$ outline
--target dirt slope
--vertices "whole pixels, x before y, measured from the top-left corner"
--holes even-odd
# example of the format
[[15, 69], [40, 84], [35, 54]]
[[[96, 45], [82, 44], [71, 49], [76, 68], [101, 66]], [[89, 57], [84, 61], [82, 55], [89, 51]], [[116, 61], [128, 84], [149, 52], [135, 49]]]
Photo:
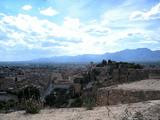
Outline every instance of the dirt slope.
[[46, 109], [41, 111], [41, 113], [33, 115], [27, 114], [23, 111], [14, 112], [6, 114], [0, 114], [0, 120], [120, 120], [120, 116], [121, 118], [125, 112], [126, 108], [128, 109], [126, 110], [132, 113], [139, 111], [143, 113], [146, 118], [153, 120], [158, 120], [158, 116], [160, 116], [160, 100], [155, 100], [157, 101], [152, 101], [136, 103], [128, 105], [128, 104], [121, 105], [117, 105], [106, 107], [97, 107], [93, 109], [95, 110], [86, 110], [83, 108], [73, 108], [53, 109]]

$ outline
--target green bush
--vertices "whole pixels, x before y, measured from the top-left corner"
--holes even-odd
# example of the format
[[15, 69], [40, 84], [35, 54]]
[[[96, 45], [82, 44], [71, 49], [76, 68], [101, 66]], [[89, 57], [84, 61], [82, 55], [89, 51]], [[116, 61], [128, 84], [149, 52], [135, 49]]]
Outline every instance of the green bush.
[[92, 110], [93, 108], [94, 106], [95, 108], [95, 99], [92, 97], [86, 97], [85, 99], [84, 97], [83, 104], [86, 108], [88, 110]]
[[39, 113], [42, 107], [42, 105], [40, 101], [30, 98], [30, 99], [25, 101], [25, 109], [26, 113], [29, 113], [34, 114]]
[[58, 94], [60, 95], [56, 95], [55, 106], [55, 107], [59, 108], [62, 107], [62, 108], [67, 106], [68, 104], [68, 100], [69, 100], [67, 95], [62, 95]]
[[5, 108], [6, 102], [4, 101], [0, 101], [0, 110], [3, 110]]
[[40, 93], [39, 89], [33, 86], [28, 86], [24, 88], [18, 92], [18, 97], [21, 102], [24, 98], [26, 100], [32, 98], [33, 98], [37, 100], [40, 98]]
[[17, 108], [17, 102], [13, 101], [15, 100], [10, 100], [8, 101], [0, 101], [0, 110], [4, 111], [3, 110], [7, 113], [10, 111], [8, 110], [15, 109]]
[[70, 106], [68, 107], [81, 107], [83, 103], [82, 99], [80, 98], [76, 98], [72, 100]]
[[51, 94], [47, 96], [46, 95], [45, 102], [46, 100], [45, 104], [51, 107], [55, 106], [55, 102], [56, 98], [54, 94]]

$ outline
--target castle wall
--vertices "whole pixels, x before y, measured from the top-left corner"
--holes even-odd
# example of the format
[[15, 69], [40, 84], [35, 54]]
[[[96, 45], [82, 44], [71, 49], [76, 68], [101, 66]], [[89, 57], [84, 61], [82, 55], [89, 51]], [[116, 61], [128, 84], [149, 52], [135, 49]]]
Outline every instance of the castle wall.
[[127, 83], [141, 80], [146, 79], [150, 78], [149, 77], [149, 73], [148, 70], [140, 69], [114, 69], [112, 73], [112, 78], [111, 80], [107, 80], [105, 84], [107, 85], [105, 86], [109, 86], [123, 83]]
[[108, 105], [112, 105], [124, 103], [132, 103], [139, 102], [143, 101], [152, 100], [160, 99], [160, 91], [156, 90], [157, 91], [153, 90], [131, 90], [115, 89], [100, 89], [97, 91], [97, 95], [96, 100], [97, 98], [96, 104], [99, 106]]

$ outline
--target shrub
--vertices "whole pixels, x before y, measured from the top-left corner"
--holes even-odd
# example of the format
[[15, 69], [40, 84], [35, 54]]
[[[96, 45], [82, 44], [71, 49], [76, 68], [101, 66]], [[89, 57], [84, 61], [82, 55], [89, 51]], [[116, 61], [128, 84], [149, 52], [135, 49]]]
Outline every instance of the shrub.
[[10, 101], [0, 101], [0, 110], [2, 110], [3, 111], [4, 110], [7, 114], [11, 109], [13, 109], [11, 110], [16, 109], [17, 104], [18, 103], [13, 100], [8, 100]]
[[46, 101], [46, 105], [48, 105], [52, 107], [55, 105], [55, 100], [56, 98], [54, 94], [49, 94], [51, 95], [46, 96], [45, 101]]
[[33, 86], [28, 86], [22, 89], [22, 90], [18, 92], [18, 97], [20, 101], [24, 99], [28, 99], [33, 98], [37, 100], [40, 98], [40, 93], [39, 89]]
[[86, 97], [85, 99], [84, 97], [83, 104], [86, 108], [88, 110], [92, 110], [93, 108], [94, 106], [95, 108], [95, 99], [92, 97]]
[[59, 108], [62, 107], [66, 107], [68, 104], [68, 100], [69, 100], [67, 95], [62, 95], [58, 94], [60, 95], [56, 95], [55, 106], [55, 107]]
[[94, 69], [93, 68], [92, 73], [96, 76], [100, 75], [100, 71], [96, 70], [98, 69]]
[[34, 114], [39, 113], [42, 106], [41, 102], [37, 100], [31, 98], [25, 101], [25, 109], [26, 113], [29, 113]]
[[0, 110], [3, 110], [5, 108], [6, 102], [4, 101], [0, 101]]
[[72, 100], [70, 106], [71, 107], [81, 107], [83, 103], [83, 102], [81, 98], [76, 98]]

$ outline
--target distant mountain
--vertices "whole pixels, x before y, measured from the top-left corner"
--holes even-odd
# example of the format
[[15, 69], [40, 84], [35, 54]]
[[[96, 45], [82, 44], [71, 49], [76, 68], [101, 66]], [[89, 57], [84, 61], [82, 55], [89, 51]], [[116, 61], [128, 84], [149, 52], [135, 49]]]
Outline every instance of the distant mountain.
[[99, 62], [103, 60], [101, 59], [109, 59], [117, 61], [135, 62], [149, 62], [160, 61], [160, 50], [153, 51], [147, 48], [139, 48], [137, 49], [128, 49], [117, 52], [112, 53], [98, 54], [89, 54], [74, 56], [57, 56], [49, 58], [44, 58], [33, 60], [33, 62], [47, 62], [64, 63], [75, 62], [82, 63], [94, 61], [92, 62]]

